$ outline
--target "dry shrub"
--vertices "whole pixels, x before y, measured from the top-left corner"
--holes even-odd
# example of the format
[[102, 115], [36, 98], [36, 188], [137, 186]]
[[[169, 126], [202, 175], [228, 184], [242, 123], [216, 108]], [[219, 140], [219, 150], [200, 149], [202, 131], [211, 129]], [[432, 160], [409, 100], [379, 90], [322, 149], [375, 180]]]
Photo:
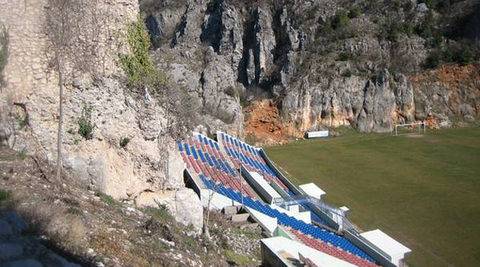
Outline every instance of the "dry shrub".
[[46, 226], [45, 230], [48, 235], [51, 239], [63, 244], [69, 247], [77, 248], [81, 248], [85, 242], [86, 232], [85, 226], [82, 221], [78, 216], [70, 214], [62, 214], [60, 215], [53, 216], [49, 222]]
[[22, 215], [30, 225], [31, 231], [44, 234], [52, 241], [57, 244], [61, 244], [65, 248], [77, 250], [83, 247], [86, 243], [86, 239], [87, 233], [86, 228], [80, 216], [75, 214], [68, 213], [68, 209], [63, 205], [56, 205], [52, 203], [48, 203], [49, 201], [38, 202], [33, 205], [24, 203], [20, 205], [17, 204], [15, 209]]

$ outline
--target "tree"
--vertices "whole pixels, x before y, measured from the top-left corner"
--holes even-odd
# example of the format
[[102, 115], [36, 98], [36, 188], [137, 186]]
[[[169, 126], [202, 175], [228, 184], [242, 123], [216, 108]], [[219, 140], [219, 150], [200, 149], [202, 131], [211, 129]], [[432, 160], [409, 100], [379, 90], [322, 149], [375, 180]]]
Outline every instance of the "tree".
[[[97, 48], [97, 44], [93, 40], [98, 36], [80, 36], [87, 27], [92, 29], [92, 35], [98, 25], [94, 25], [96, 22], [96, 0], [92, 1], [80, 0], [48, 0], [48, 4], [45, 10], [46, 23], [44, 29], [49, 41], [49, 48], [51, 59], [50, 66], [56, 71], [58, 78], [59, 97], [58, 118], [57, 143], [57, 161], [56, 174], [58, 181], [61, 177], [62, 167], [62, 142], [63, 136], [64, 106], [64, 92], [67, 76], [75, 71], [84, 72], [90, 72], [94, 70], [95, 52]], [[93, 22], [88, 20], [92, 18]]]
[[219, 189], [221, 185], [220, 182], [216, 182], [212, 180], [211, 179], [211, 183], [214, 185], [210, 189], [209, 195], [207, 200], [206, 215], [204, 219], [203, 229], [203, 233], [204, 237], [208, 240], [210, 240], [209, 224], [210, 214], [211, 203], [215, 194]]
[[49, 0], [49, 12], [47, 14], [47, 33], [53, 49], [53, 55], [52, 62], [58, 76], [59, 98], [59, 104], [58, 113], [59, 115], [57, 137], [57, 169], [56, 176], [58, 180], [60, 180], [62, 168], [62, 137], [63, 119], [64, 83], [65, 71], [66, 51], [69, 47], [71, 30], [68, 21], [69, 19], [68, 14], [70, 10], [72, 2], [71, 0]]

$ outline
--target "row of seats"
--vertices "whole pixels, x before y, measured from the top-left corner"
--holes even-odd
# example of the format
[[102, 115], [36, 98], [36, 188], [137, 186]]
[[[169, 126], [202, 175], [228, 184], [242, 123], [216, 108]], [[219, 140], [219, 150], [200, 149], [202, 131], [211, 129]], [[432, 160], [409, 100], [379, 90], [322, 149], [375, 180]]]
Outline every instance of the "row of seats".
[[251, 146], [227, 134], [220, 132], [218, 137], [227, 154], [233, 162], [235, 162], [238, 168], [243, 164], [247, 170], [257, 172], [263, 175], [268, 182], [272, 182], [280, 186], [283, 190], [288, 191], [287, 187], [276, 175], [273, 171], [266, 163], [262, 157], [259, 149]]
[[[220, 140], [224, 140], [223, 145], [229, 157], [236, 159], [244, 163], [249, 171], [258, 171], [262, 172], [267, 181], [274, 182], [282, 188], [285, 192], [291, 196], [295, 194], [286, 187], [280, 180], [267, 164], [266, 164], [259, 151], [259, 149], [249, 145], [225, 133], [220, 132]], [[319, 224], [326, 225], [326, 222], [314, 212], [306, 205], [302, 204], [301, 206], [306, 210], [311, 212], [311, 219], [315, 222]], [[236, 148], [242, 150], [242, 152], [247, 154], [247, 157], [241, 153], [237, 152]], [[254, 156], [254, 159], [249, 158]], [[254, 168], [253, 170], [249, 166]]]
[[[346, 239], [326, 230], [312, 226], [280, 212], [255, 199], [255, 194], [252, 194], [251, 189], [246, 183], [246, 186], [239, 185], [238, 178], [234, 177], [239, 174], [230, 166], [223, 156], [217, 142], [202, 135], [198, 134], [195, 139], [190, 139], [183, 143], [179, 142], [179, 149], [185, 162], [187, 163], [187, 167], [194, 169], [207, 187], [234, 200], [270, 216], [278, 219], [279, 223], [296, 229], [300, 233], [304, 233], [313, 237], [329, 243], [334, 250], [340, 250], [340, 254], [343, 252], [353, 256], [350, 252], [368, 260], [372, 260], [369, 256], [352, 244]], [[244, 149], [248, 151], [251, 155], [255, 152], [257, 156], [260, 156], [259, 152], [250, 146], [243, 146], [237, 142]], [[312, 220], [322, 223], [325, 223], [316, 214], [312, 213]], [[286, 189], [291, 196], [294, 193]]]
[[326, 243], [313, 238], [298, 231], [293, 229], [287, 229], [295, 235], [297, 239], [308, 246], [325, 253], [353, 264], [362, 267], [376, 267], [377, 265], [356, 255], [347, 252], [336, 248]]
[[258, 148], [253, 147], [229, 135], [224, 133], [220, 133], [221, 139], [224, 141], [223, 144], [230, 149], [226, 153], [230, 153], [238, 159], [242, 160], [246, 163], [257, 169], [270, 175], [275, 176], [275, 173], [271, 170], [263, 159]]
[[277, 218], [279, 224], [289, 227], [302, 233], [313, 237], [314, 238], [330, 244], [338, 249], [351, 253], [367, 261], [373, 262], [373, 259], [367, 254], [354, 245], [348, 240], [334, 233], [321, 228], [319, 228], [290, 216], [270, 207], [266, 204], [260, 201], [251, 198], [233, 190], [217, 184], [204, 175], [200, 175], [201, 179], [207, 187], [223, 195], [248, 207], [263, 213], [271, 217]]
[[[179, 151], [184, 161], [189, 169], [193, 169], [197, 175], [203, 174], [219, 182], [253, 198], [256, 197], [249, 185], [241, 179], [239, 179], [238, 174], [226, 161], [221, 159], [219, 155], [214, 156], [214, 151], [208, 149], [203, 145], [195, 140], [188, 139], [184, 142], [177, 142]], [[207, 142], [208, 146], [212, 145]]]

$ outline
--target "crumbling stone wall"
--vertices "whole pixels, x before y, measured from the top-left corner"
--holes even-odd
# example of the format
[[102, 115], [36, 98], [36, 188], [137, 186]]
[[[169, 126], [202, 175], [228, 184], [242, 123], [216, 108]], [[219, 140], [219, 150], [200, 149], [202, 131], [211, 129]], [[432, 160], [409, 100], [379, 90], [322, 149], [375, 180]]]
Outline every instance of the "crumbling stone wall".
[[[66, 77], [64, 131], [64, 158], [63, 162], [65, 169], [76, 173], [96, 190], [100, 190], [118, 199], [134, 198], [145, 191], [154, 191], [162, 189], [177, 189], [183, 187], [182, 175], [183, 162], [177, 153], [169, 153], [169, 172], [166, 176], [163, 171], [166, 162], [165, 150], [175, 150], [175, 145], [171, 138], [159, 136], [166, 123], [163, 109], [154, 99], [150, 99], [127, 88], [122, 81], [123, 74], [117, 63], [119, 53], [128, 52], [126, 37], [127, 26], [139, 17], [138, 0], [82, 0], [86, 6], [83, 10], [84, 14], [76, 14], [79, 19], [72, 50], [79, 50], [86, 45], [93, 47], [88, 58], [93, 66], [92, 71], [69, 71]], [[49, 0], [0, 0], [0, 23], [7, 27], [9, 36], [9, 57], [5, 72], [6, 86], [0, 90], [0, 110], [12, 113], [10, 117], [16, 124], [14, 129], [5, 134], [3, 142], [7, 143], [16, 150], [24, 150], [28, 153], [42, 156], [52, 162], [56, 162], [56, 135], [58, 120], [58, 77], [51, 64], [52, 49], [45, 29]], [[78, 122], [85, 104], [92, 108], [92, 123], [94, 127], [92, 138], [88, 141], [78, 133]], [[129, 141], [127, 145], [120, 145], [120, 141], [126, 137]], [[19, 118], [28, 118], [28, 122], [14, 121]], [[14, 103], [20, 104], [26, 109], [15, 108]], [[0, 128], [7, 128], [4, 123], [0, 122]]]
[[[46, 17], [48, 10], [48, 0], [0, 0], [0, 23], [6, 27], [9, 34], [9, 62], [5, 70], [7, 85], [5, 91], [14, 91], [14, 99], [19, 100], [28, 96], [34, 88], [40, 89], [55, 86], [56, 81], [50, 65], [51, 51], [45, 29]], [[78, 39], [95, 45], [95, 56], [97, 68], [104, 76], [118, 74], [119, 70], [117, 62], [117, 55], [127, 49], [124, 43], [120, 37], [125, 34], [125, 25], [137, 19], [138, 13], [138, 6], [136, 1], [124, 0], [107, 1], [103, 0], [84, 1], [87, 7], [84, 14], [77, 16], [83, 18], [78, 24]]]

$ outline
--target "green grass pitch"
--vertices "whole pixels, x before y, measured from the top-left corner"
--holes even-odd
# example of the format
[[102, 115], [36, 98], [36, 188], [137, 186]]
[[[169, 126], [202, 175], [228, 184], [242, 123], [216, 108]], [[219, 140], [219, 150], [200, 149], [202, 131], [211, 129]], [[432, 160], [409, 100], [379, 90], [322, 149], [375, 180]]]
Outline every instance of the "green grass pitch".
[[387, 134], [361, 134], [348, 132], [340, 137], [322, 139], [297, 141], [283, 146], [266, 147], [266, 152], [275, 163], [283, 168], [296, 184], [314, 182], [327, 193], [326, 198], [328, 202], [339, 205], [347, 205], [351, 210], [350, 219], [365, 231], [379, 228], [409, 247], [414, 251], [407, 257], [407, 263], [412, 266], [480, 266], [480, 127], [429, 131], [423, 136], [394, 136]]

